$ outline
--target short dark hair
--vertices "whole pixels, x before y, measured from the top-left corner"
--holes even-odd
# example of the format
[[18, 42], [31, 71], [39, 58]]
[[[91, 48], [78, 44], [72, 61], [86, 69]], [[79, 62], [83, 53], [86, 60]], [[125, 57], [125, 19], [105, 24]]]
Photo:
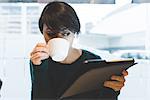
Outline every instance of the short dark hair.
[[64, 2], [60, 1], [55, 1], [48, 3], [43, 10], [41, 14], [41, 16], [39, 20], [39, 28], [42, 34], [43, 34], [43, 24], [46, 24], [51, 30], [55, 32], [56, 31], [60, 31], [65, 28], [66, 29], [70, 30], [71, 32], [76, 33], [78, 34], [80, 31], [80, 22], [78, 17], [74, 9], [68, 4]]

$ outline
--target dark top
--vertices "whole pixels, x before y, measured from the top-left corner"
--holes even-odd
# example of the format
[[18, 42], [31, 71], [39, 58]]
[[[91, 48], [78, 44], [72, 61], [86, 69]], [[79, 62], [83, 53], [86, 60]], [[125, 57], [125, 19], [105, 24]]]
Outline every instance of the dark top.
[[[60, 99], [60, 96], [64, 93], [66, 89], [68, 89], [75, 80], [82, 74], [89, 70], [91, 68], [81, 66], [81, 63], [86, 60], [89, 59], [100, 59], [100, 57], [90, 52], [84, 50], [83, 49], [82, 54], [76, 61], [71, 64], [64, 64], [56, 62], [51, 60], [51, 58], [44, 60], [43, 60], [41, 65], [34, 65], [32, 64], [34, 63], [30, 62], [31, 73], [32, 83], [32, 93], [31, 98], [34, 100], [56, 100]], [[71, 97], [63, 98], [60, 100], [73, 99], [83, 99], [90, 98], [95, 99], [108, 100], [116, 100], [118, 95], [119, 95], [119, 92], [116, 92], [109, 88], [105, 88], [105, 86], [103, 89], [99, 89], [92, 91], [87, 92], [72, 96]]]

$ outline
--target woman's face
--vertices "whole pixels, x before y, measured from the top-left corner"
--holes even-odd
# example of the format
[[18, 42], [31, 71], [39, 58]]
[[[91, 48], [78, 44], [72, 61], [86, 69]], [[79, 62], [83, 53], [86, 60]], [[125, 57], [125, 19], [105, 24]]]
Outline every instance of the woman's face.
[[[43, 34], [46, 42], [47, 44], [49, 40], [55, 38], [62, 38], [68, 40], [70, 44], [71, 47], [74, 39], [74, 33], [72, 33], [72, 32], [68, 30], [64, 31], [63, 35], [62, 32], [55, 33], [57, 34], [53, 36], [52, 36], [47, 33], [52, 33], [52, 31], [48, 28], [46, 24], [44, 24], [43, 27]], [[71, 34], [68, 34], [69, 33]]]

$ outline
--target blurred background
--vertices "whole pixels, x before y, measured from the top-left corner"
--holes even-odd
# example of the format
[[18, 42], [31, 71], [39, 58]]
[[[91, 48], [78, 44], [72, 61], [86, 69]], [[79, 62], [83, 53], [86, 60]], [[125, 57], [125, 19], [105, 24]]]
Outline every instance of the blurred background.
[[[125, 87], [123, 87], [119, 96], [117, 100], [148, 100], [150, 97], [150, 47], [150, 0], [58, 0], [63, 1], [70, 3], [76, 11], [78, 15], [81, 22], [81, 32], [79, 36], [75, 39], [74, 45], [76, 48], [80, 48], [88, 50], [100, 56], [104, 59], [108, 60], [112, 59], [129, 58], [134, 58], [138, 64], [128, 70], [129, 74], [126, 78], [126, 82]], [[46, 3], [53, 0], [0, 0], [0, 65], [0, 78], [3, 82], [2, 88], [0, 92], [0, 100], [30, 100], [31, 86], [29, 62], [30, 53], [35, 45], [40, 42], [44, 42], [43, 37], [38, 28], [38, 20], [42, 10]]]

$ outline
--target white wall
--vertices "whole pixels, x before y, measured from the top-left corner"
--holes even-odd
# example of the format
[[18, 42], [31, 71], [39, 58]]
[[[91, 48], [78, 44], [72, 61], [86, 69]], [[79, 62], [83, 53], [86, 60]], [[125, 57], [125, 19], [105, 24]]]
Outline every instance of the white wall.
[[0, 40], [3, 45], [0, 49], [3, 55], [0, 59], [1, 66], [0, 67], [0, 78], [2, 78], [3, 84], [3, 86], [1, 92], [1, 98], [5, 100], [28, 100], [30, 99], [31, 89], [30, 69], [29, 66], [29, 57], [30, 53], [35, 45], [40, 42], [44, 42], [43, 38], [41, 34], [37, 35], [6, 35]]
[[112, 37], [109, 38], [109, 46], [112, 47], [130, 47], [143, 46], [144, 48], [145, 44], [145, 41], [146, 35], [144, 31], [143, 32], [131, 33], [125, 34], [120, 36]]
[[90, 47], [97, 48], [108, 48], [109, 46], [109, 39], [107, 35], [95, 34], [82, 34], [78, 36], [80, 37], [79, 38], [78, 41], [79, 39], [79, 44], [85, 45]]

